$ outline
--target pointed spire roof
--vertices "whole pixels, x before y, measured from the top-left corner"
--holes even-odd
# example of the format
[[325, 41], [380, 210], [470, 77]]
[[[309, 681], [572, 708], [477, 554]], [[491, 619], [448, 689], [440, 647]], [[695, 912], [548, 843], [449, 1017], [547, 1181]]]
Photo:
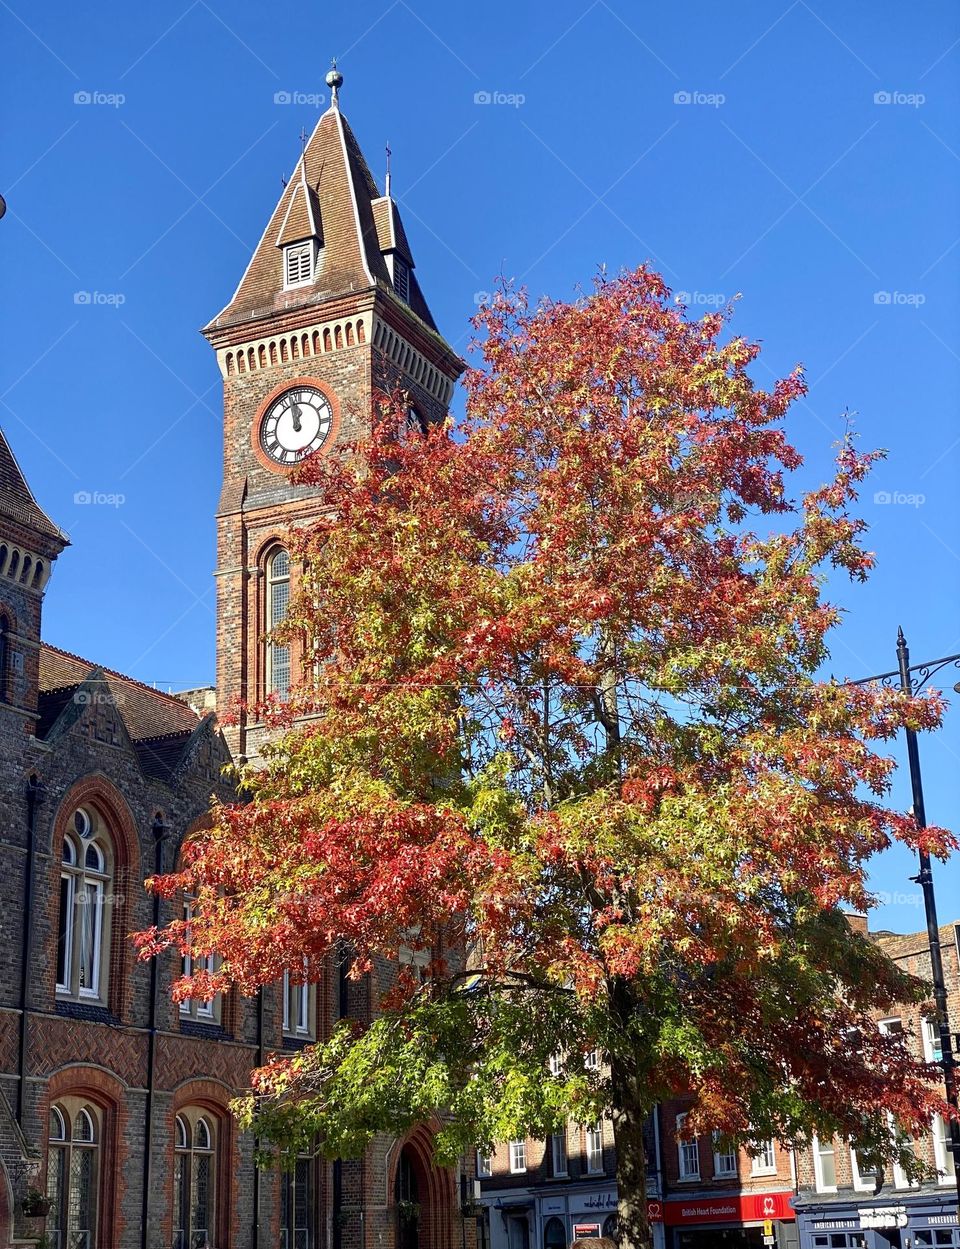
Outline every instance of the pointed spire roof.
[[0, 428], [0, 517], [5, 517], [24, 527], [58, 543], [61, 548], [69, 544], [68, 538], [47, 516], [37, 503], [4, 434]]
[[[319, 120], [304, 149], [231, 300], [206, 328], [208, 333], [231, 324], [324, 301], [351, 292], [378, 287], [393, 292], [393, 281], [383, 253], [390, 248], [398, 251], [412, 268], [412, 255], [394, 202], [380, 193], [351, 128], [339, 108], [338, 93], [343, 77], [335, 70], [328, 76], [333, 102]], [[282, 248], [290, 243], [315, 239], [320, 249], [314, 281], [285, 291]], [[410, 308], [435, 332], [436, 327], [417, 282], [410, 280]]]

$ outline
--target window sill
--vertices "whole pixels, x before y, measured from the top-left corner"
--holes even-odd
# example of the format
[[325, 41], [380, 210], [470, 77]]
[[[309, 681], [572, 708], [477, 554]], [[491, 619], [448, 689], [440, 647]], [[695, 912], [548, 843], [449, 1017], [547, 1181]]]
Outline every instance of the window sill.
[[232, 1040], [234, 1038], [216, 1021], [202, 1021], [191, 1018], [180, 1018], [180, 1034], [209, 1039], [225, 1040], [224, 1039]]
[[114, 1026], [119, 1026], [121, 1022], [108, 1007], [93, 1001], [81, 1001], [71, 998], [58, 998], [55, 1005], [55, 1013], [61, 1016], [93, 1022], [99, 1022]]
[[697, 1183], [701, 1182], [701, 1177], [698, 1173], [697, 1175], [686, 1175], [678, 1177], [678, 1183]]
[[302, 1036], [284, 1035], [282, 1039], [282, 1049], [289, 1051], [300, 1051], [311, 1045], [315, 1044], [315, 1039], [307, 1036]]

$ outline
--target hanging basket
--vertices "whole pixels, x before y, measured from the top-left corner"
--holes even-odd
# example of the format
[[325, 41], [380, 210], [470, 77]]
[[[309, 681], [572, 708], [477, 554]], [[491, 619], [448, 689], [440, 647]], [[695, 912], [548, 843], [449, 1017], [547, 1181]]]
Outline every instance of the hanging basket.
[[25, 1218], [44, 1218], [48, 1215], [52, 1205], [52, 1200], [37, 1189], [30, 1189], [20, 1202], [20, 1211]]
[[419, 1218], [421, 1211], [421, 1207], [418, 1202], [409, 1200], [401, 1200], [396, 1203], [396, 1207], [399, 1220], [402, 1223], [410, 1223], [414, 1222]]

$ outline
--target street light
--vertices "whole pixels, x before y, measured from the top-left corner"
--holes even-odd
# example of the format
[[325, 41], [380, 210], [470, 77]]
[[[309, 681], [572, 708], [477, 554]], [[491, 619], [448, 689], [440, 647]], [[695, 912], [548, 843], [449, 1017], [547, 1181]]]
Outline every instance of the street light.
[[[947, 1011], [948, 1006], [930, 855], [922, 845], [919, 850], [919, 873], [914, 879], [922, 889], [931, 959], [931, 972], [941, 1048], [941, 1058], [947, 1102], [955, 1114], [949, 1121], [949, 1150], [953, 1159], [960, 1206], [960, 1123], [957, 1119], [958, 1106], [956, 1066]], [[906, 639], [900, 627], [897, 642], [898, 670], [852, 682], [855, 686], [879, 682], [888, 686], [898, 679], [901, 690], [910, 695], [916, 695], [931, 677], [949, 665], [960, 668], [960, 653], [925, 663], [911, 665]], [[927, 828], [924, 803], [917, 734], [908, 726], [905, 730], [909, 772], [913, 798], [913, 814], [918, 831]], [[960, 693], [960, 682], [955, 687]]]

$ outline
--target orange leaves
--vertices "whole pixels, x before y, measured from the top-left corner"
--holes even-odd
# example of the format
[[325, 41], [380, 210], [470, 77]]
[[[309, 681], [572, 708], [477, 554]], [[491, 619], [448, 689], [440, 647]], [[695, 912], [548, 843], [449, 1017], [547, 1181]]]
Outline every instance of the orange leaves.
[[[314, 660], [289, 705], [260, 709], [270, 725], [293, 730], [273, 746], [249, 805], [218, 810], [214, 826], [191, 843], [182, 872], [156, 884], [166, 897], [184, 891], [197, 899], [191, 924], [140, 935], [145, 957], [170, 946], [217, 952], [220, 977], [246, 991], [317, 963], [339, 942], [355, 950], [354, 976], [410, 945], [422, 956], [424, 983], [403, 970], [383, 1004], [403, 1018], [414, 1000], [448, 1001], [468, 1017], [476, 1002], [525, 1020], [524, 1041], [536, 1042], [542, 1004], [567, 999], [577, 1035], [642, 1068], [648, 1103], [663, 1092], [693, 1092], [703, 1124], [737, 1131], [747, 1125], [810, 1126], [817, 1110], [849, 1130], [870, 1115], [887, 1141], [886, 1107], [914, 1122], [930, 1107], [922, 1072], [879, 1043], [856, 1055], [835, 1042], [877, 1003], [911, 1000], [917, 986], [844, 926], [836, 907], [868, 908], [867, 862], [892, 842], [919, 843], [913, 820], [884, 806], [893, 762], [876, 749], [904, 728], [936, 728], [942, 701], [818, 680], [839, 611], [820, 596], [824, 572], [835, 565], [862, 579], [873, 564], [855, 508], [858, 487], [876, 457], [841, 443], [832, 479], [794, 504], [787, 476], [801, 464], [783, 419], [806, 390], [799, 368], [764, 391], [747, 373], [760, 348], [728, 333], [729, 312], [687, 321], [658, 275], [644, 269], [608, 280], [579, 302], [530, 307], [522, 294], [500, 293], [478, 317], [484, 363], [467, 376], [467, 417], [460, 426], [411, 431], [403, 394], [375, 396], [371, 434], [347, 455], [307, 461], [300, 474], [327, 510], [290, 540], [305, 575], [286, 627], [305, 641]], [[468, 941], [479, 983], [466, 995], [443, 959], [425, 958], [438, 933], [447, 949]], [[954, 839], [936, 828], [923, 834], [931, 853], [946, 854]], [[201, 977], [177, 992], [210, 991]]]

